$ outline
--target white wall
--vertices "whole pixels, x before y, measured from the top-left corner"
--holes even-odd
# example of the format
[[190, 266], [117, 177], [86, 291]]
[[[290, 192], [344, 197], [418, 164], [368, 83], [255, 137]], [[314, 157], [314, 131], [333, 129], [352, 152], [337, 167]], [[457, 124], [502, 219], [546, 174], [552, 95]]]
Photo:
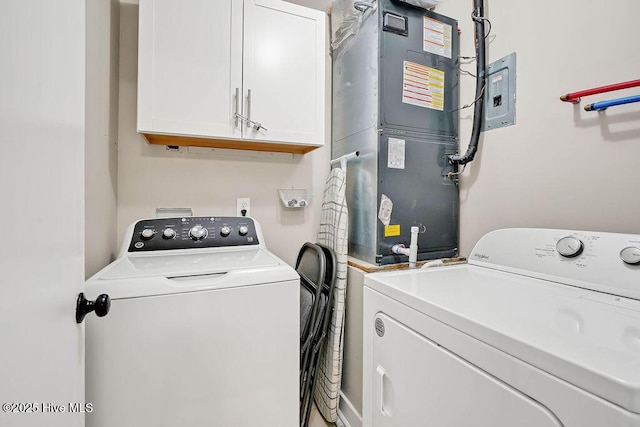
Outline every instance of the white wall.
[[[249, 159], [237, 156], [222, 157], [190, 154], [185, 148], [178, 153], [168, 152], [163, 146], [150, 146], [136, 131], [137, 47], [138, 4], [122, 3], [120, 21], [121, 28], [120, 61], [118, 182], [118, 233], [120, 245], [123, 232], [130, 223], [140, 218], [154, 217], [156, 207], [191, 207], [195, 215], [236, 215], [236, 197], [249, 197], [251, 201], [251, 215], [261, 223], [268, 248], [288, 263], [293, 264], [300, 246], [306, 241], [316, 241], [324, 183], [329, 170], [330, 152], [329, 140], [326, 146], [303, 156], [299, 155], [287, 160], [276, 160], [267, 158]], [[278, 199], [277, 188], [307, 188], [314, 193], [312, 204], [308, 207], [294, 210], [283, 208]], [[325, 135], [330, 135], [329, 118]], [[326, 78], [330, 81], [330, 64]]]
[[85, 275], [89, 277], [110, 262], [115, 257], [116, 241], [117, 139], [119, 28], [119, 2], [115, 0], [87, 0], [86, 5], [86, 73], [85, 88], [86, 92], [85, 109], [86, 124], [85, 135]]
[[[588, 2], [573, 0], [532, 2], [508, 0], [485, 0], [485, 14], [491, 21], [493, 29], [489, 38], [488, 63], [517, 51], [517, 125], [483, 133], [477, 158], [468, 166], [461, 183], [461, 254], [466, 257], [479, 237], [492, 230], [505, 227], [541, 227], [640, 233], [640, 195], [633, 185], [639, 181], [635, 160], [640, 159], [640, 104], [614, 107], [603, 113], [586, 112], [581, 108], [587, 103], [640, 93], [640, 88], [584, 98], [580, 106], [559, 101], [559, 96], [569, 92], [638, 78], [640, 59], [638, 52], [640, 4], [637, 0], [618, 0], [614, 2]], [[435, 11], [458, 19], [462, 32], [461, 55], [473, 57], [473, 26], [470, 17], [473, 1], [443, 0]], [[465, 148], [469, 141], [472, 109], [461, 111], [461, 145]], [[461, 105], [473, 100], [475, 84], [474, 78], [462, 76]], [[475, 72], [475, 63], [464, 67]]]

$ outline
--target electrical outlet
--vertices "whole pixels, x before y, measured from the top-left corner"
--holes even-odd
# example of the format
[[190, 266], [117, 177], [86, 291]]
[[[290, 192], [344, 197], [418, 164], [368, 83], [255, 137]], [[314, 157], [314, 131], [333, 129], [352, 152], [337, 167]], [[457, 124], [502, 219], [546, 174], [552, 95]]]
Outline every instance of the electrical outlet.
[[250, 198], [237, 198], [237, 213], [236, 211], [237, 216], [250, 216]]

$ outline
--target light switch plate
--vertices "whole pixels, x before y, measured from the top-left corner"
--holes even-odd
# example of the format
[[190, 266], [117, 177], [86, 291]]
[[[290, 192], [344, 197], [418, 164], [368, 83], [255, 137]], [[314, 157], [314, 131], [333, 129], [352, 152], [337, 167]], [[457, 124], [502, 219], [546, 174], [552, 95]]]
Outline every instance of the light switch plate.
[[483, 131], [486, 131], [516, 124], [516, 52], [513, 53], [492, 63], [487, 67], [486, 74], [486, 85], [484, 93], [484, 110]]

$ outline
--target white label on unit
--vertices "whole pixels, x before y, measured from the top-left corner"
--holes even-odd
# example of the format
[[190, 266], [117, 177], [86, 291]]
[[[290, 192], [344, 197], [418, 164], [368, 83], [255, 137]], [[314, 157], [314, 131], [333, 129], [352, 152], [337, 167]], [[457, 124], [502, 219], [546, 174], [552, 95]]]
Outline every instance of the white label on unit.
[[389, 226], [393, 207], [393, 202], [386, 195], [382, 194], [381, 199], [378, 218], [385, 226]]
[[416, 63], [408, 61], [403, 61], [403, 85], [402, 102], [420, 107], [434, 109], [444, 111], [444, 94], [445, 72]]
[[430, 18], [424, 17], [423, 20], [423, 50], [427, 52], [439, 55], [450, 59], [452, 56], [452, 26]]
[[388, 168], [401, 169], [405, 169], [405, 140], [401, 139], [393, 138], [388, 138]]

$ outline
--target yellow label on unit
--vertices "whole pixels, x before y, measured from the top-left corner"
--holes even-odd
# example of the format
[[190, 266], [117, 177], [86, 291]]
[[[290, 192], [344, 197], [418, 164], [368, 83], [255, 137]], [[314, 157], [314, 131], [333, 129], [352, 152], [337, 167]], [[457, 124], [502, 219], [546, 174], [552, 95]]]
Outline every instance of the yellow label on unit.
[[400, 236], [400, 225], [398, 224], [396, 225], [389, 225], [385, 226], [385, 230], [384, 235], [385, 237], [389, 237]]

